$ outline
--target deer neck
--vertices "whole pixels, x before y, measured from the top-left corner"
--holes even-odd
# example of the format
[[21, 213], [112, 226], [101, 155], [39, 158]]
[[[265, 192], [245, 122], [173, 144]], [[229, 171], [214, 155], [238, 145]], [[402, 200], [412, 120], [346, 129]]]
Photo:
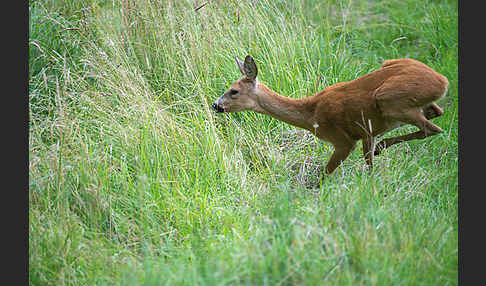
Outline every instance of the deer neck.
[[313, 114], [313, 103], [309, 101], [309, 98], [297, 99], [288, 98], [280, 95], [267, 87], [261, 83], [258, 83], [258, 104], [254, 111], [271, 116], [277, 119], [285, 122], [291, 125], [310, 130], [313, 128], [313, 124], [310, 122]]

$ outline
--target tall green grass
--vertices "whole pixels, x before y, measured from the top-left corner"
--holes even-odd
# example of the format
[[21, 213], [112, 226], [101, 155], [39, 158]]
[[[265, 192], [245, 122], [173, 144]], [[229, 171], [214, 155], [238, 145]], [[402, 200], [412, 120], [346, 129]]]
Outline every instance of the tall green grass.
[[[458, 240], [457, 193], [458, 184], [457, 1], [356, 1], [346, 0], [320, 1], [213, 1], [196, 11], [205, 1], [94, 0], [70, 1], [30, 1], [29, 68], [30, 127], [29, 132], [29, 278], [31, 285], [448, 285], [457, 285]], [[449, 95], [438, 103], [446, 113], [433, 121], [446, 132], [433, 137], [391, 147], [376, 159], [374, 172], [366, 172], [359, 146], [332, 176], [327, 177], [320, 188], [315, 187], [319, 169], [330, 158], [332, 147], [282, 122], [251, 112], [216, 116], [209, 106], [240, 75], [233, 58], [252, 54], [259, 67], [259, 79], [280, 94], [295, 98], [305, 97], [339, 81], [347, 81], [374, 70], [386, 59], [404, 57], [419, 59], [447, 77], [450, 82]], [[404, 127], [386, 136], [412, 132], [415, 127]]]

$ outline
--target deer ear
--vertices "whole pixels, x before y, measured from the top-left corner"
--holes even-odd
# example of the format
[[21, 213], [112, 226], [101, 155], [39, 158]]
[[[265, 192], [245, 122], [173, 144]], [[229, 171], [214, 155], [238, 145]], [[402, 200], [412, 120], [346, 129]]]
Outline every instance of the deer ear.
[[239, 68], [241, 73], [245, 76], [244, 63], [241, 61], [235, 56], [235, 60]]
[[244, 71], [244, 73], [249, 80], [253, 81], [256, 79], [257, 75], [258, 72], [257, 67], [253, 59], [250, 55], [247, 55], [245, 59], [243, 67]]

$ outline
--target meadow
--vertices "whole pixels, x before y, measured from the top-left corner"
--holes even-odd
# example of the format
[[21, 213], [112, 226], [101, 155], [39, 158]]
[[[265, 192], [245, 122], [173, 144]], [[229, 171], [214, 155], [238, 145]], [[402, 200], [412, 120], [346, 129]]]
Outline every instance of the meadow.
[[[29, 1], [29, 279], [31, 285], [458, 285], [458, 2], [442, 0], [332, 0], [326, 1], [216, 0], [210, 1], [190, 0], [91, 0], [75, 1]], [[351, 80], [378, 68], [384, 60], [405, 57], [418, 59], [450, 79], [449, 94], [438, 102], [445, 115], [431, 120], [445, 131], [439, 135], [392, 146], [375, 159], [373, 172], [367, 172], [360, 143], [347, 160], [317, 188], [320, 168], [329, 160], [333, 147], [294, 127], [258, 113], [216, 114], [209, 105], [241, 76], [233, 57], [243, 58], [250, 53], [259, 67], [258, 79], [287, 98], [304, 98], [334, 83]], [[406, 126], [389, 133], [385, 137], [414, 132], [416, 127]]]

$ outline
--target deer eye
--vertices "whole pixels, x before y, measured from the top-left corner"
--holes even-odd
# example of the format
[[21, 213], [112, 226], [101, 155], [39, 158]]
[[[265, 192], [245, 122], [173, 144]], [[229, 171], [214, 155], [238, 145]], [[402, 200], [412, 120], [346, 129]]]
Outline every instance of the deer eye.
[[231, 89], [229, 93], [230, 95], [230, 96], [234, 97], [238, 92], [237, 90]]

